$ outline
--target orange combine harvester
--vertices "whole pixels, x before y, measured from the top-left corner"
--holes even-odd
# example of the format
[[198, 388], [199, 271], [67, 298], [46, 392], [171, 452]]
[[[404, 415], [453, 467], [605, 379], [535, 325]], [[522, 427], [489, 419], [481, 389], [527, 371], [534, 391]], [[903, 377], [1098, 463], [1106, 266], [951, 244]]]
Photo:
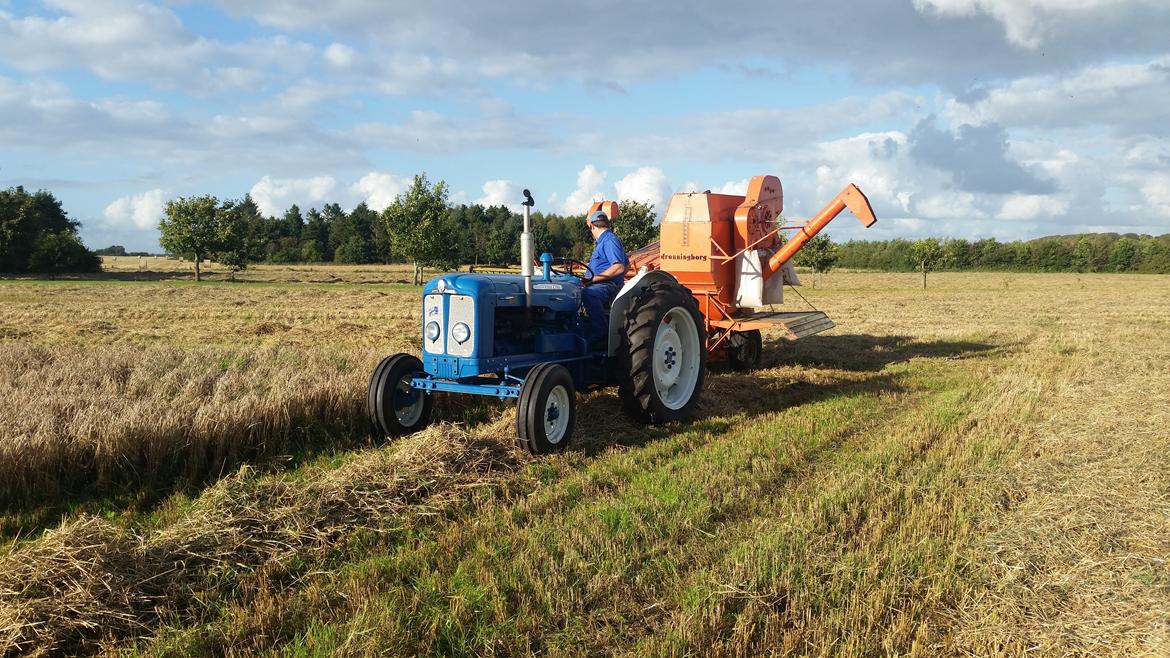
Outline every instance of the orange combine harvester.
[[[752, 177], [745, 196], [700, 192], [674, 193], [660, 224], [660, 240], [630, 254], [629, 279], [644, 270], [660, 269], [670, 273], [692, 293], [705, 320], [707, 348], [713, 358], [730, 358], [734, 365], [750, 368], [759, 362], [761, 345], [760, 328], [781, 327], [794, 340], [832, 328], [835, 324], [821, 311], [788, 312], [757, 309], [783, 303], [783, 285], [799, 283], [790, 261], [804, 245], [847, 207], [867, 228], [877, 221], [868, 199], [857, 186], [851, 183], [819, 212], [803, 225], [784, 226], [777, 223], [783, 209], [783, 190], [780, 180], [771, 174]], [[595, 202], [589, 211], [602, 210], [614, 218], [620, 210], [615, 201]], [[796, 230], [785, 242], [781, 236], [784, 230]]]

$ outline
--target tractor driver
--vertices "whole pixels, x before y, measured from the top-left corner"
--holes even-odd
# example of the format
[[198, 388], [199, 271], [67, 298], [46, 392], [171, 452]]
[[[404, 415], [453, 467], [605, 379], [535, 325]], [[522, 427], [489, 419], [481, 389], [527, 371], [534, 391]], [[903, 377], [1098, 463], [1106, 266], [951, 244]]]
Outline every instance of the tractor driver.
[[611, 222], [605, 213], [599, 210], [590, 214], [587, 218], [587, 224], [596, 244], [588, 264], [593, 276], [582, 290], [583, 303], [590, 321], [594, 340], [607, 335], [608, 331], [604, 310], [615, 298], [624, 280], [624, 276], [629, 266], [629, 261], [619, 238], [610, 230]]

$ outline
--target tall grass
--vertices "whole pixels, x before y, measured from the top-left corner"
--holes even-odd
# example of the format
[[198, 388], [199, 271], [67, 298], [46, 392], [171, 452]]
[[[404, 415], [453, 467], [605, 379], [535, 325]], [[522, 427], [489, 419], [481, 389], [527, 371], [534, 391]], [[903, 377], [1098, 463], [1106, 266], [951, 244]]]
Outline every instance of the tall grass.
[[27, 503], [86, 492], [109, 492], [126, 487], [166, 487], [174, 482], [196, 482], [232, 469], [236, 464], [265, 460], [329, 442], [351, 444], [353, 435], [365, 436], [365, 411], [357, 394], [378, 355], [367, 352], [332, 353], [289, 347], [183, 349], [157, 346], [50, 347], [22, 344], [0, 344], [0, 395], [6, 409], [0, 427], [0, 503]]
[[229, 285], [213, 286], [161, 283], [73, 282], [21, 282], [0, 284], [0, 446], [0, 505], [13, 507], [50, 503], [65, 498], [154, 491], [214, 479], [242, 463], [264, 462], [315, 447], [345, 447], [367, 442], [362, 393], [372, 367], [387, 353], [412, 349], [418, 306], [414, 290]]

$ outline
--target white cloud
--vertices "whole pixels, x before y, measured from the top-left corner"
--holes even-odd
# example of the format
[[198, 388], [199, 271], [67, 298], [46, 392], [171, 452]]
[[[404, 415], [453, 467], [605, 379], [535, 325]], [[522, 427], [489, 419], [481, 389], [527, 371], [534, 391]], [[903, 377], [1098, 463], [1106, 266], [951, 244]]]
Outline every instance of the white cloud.
[[475, 149], [510, 148], [549, 148], [557, 143], [542, 123], [517, 113], [507, 104], [495, 102], [480, 103], [481, 113], [477, 116], [457, 118], [432, 110], [413, 110], [400, 123], [370, 122], [355, 125], [350, 133], [360, 142], [370, 147], [432, 153], [460, 153]]
[[954, 190], [938, 194], [933, 194], [913, 199], [913, 211], [922, 217], [933, 219], [977, 218], [984, 218], [988, 214], [979, 206], [976, 194]]
[[267, 109], [274, 114], [278, 113], [286, 116], [311, 110], [316, 106], [324, 102], [346, 94], [348, 90], [336, 85], [309, 78], [297, 81], [277, 94]]
[[263, 214], [273, 216], [283, 213], [292, 204], [307, 206], [324, 201], [328, 202], [338, 200], [333, 197], [338, 183], [332, 176], [320, 176], [297, 179], [274, 179], [266, 175], [253, 185], [249, 193]]
[[636, 164], [648, 161], [691, 160], [697, 159], [710, 162], [742, 161], [747, 153], [754, 161], [767, 161], [787, 156], [794, 149], [855, 127], [882, 122], [918, 114], [917, 105], [923, 101], [898, 90], [870, 97], [846, 97], [810, 106], [774, 108], [768, 107], [747, 107], [730, 111], [687, 114], [654, 122], [650, 129], [632, 134], [616, 134], [611, 131], [578, 136], [575, 145], [584, 150], [602, 153], [622, 164]]
[[295, 68], [304, 63], [315, 49], [307, 44], [290, 42], [286, 37], [263, 38], [237, 43], [223, 42], [194, 33], [168, 8], [133, 0], [48, 0], [42, 4], [61, 15], [49, 17], [35, 15], [19, 16], [0, 10], [0, 62], [22, 71], [66, 70], [81, 67], [104, 79], [143, 82], [166, 88], [180, 88], [189, 93], [202, 93], [252, 88], [273, 73], [261, 74], [258, 67]]
[[485, 182], [482, 187], [483, 195], [474, 202], [486, 207], [495, 206], [504, 206], [514, 211], [520, 211], [522, 199], [521, 187], [509, 180], [491, 180]]
[[157, 188], [139, 194], [122, 197], [109, 204], [104, 211], [104, 227], [114, 229], [122, 228], [151, 229], [156, 228], [163, 214], [164, 199], [165, 191]]
[[958, 17], [969, 17], [984, 13], [1001, 23], [1010, 42], [1018, 46], [1035, 50], [1042, 44], [1052, 23], [1067, 14], [1090, 14], [1102, 9], [1118, 9], [1123, 5], [1140, 8], [1149, 3], [1139, 0], [1127, 2], [1123, 0], [914, 0], [913, 4], [917, 10], [924, 12], [933, 11], [945, 16]]
[[605, 199], [602, 189], [608, 174], [598, 169], [595, 165], [590, 163], [579, 171], [577, 177], [577, 187], [564, 201], [561, 205], [561, 211], [568, 215], [577, 215], [585, 213], [592, 202]]
[[811, 155], [814, 165], [816, 185], [812, 198], [804, 198], [802, 194], [785, 194], [786, 216], [809, 216], [842, 190], [847, 183], [854, 182], [862, 189], [879, 212], [891, 216], [909, 216], [909, 200], [913, 194], [924, 189], [940, 189], [945, 186], [943, 177], [916, 165], [909, 154], [907, 135], [897, 130], [877, 133], [864, 133], [851, 137], [823, 142], [815, 146]]
[[1165, 107], [1170, 105], [1170, 56], [1164, 56], [1144, 63], [1090, 65], [1067, 74], [1023, 77], [985, 91], [975, 100], [964, 102], [952, 99], [947, 103], [946, 114], [953, 125], [995, 122], [1007, 126], [1029, 126], [1050, 130], [1057, 127], [1105, 124], [1120, 132], [1164, 132], [1166, 117]]
[[736, 195], [746, 195], [748, 186], [750, 182], [750, 178], [745, 178], [738, 181], [729, 181], [719, 188], [713, 191], [723, 194]]
[[[689, 5], [685, 17], [664, 10], [664, 3], [525, 3], [523, 21], [515, 21], [515, 2], [484, 0], [471, 4], [450, 0], [408, 4], [352, 0], [323, 4], [315, 0], [216, 0], [225, 11], [282, 29], [321, 31], [400, 52], [427, 52], [440, 59], [449, 58], [474, 71], [472, 78], [500, 77], [535, 85], [572, 79], [599, 88], [627, 87], [641, 81], [714, 66], [740, 71], [759, 59], [791, 65], [846, 65], [859, 79], [932, 81], [948, 84], [1061, 69], [1106, 51], [1123, 56], [1157, 51], [1165, 41], [1165, 21], [1170, 7], [1160, 0], [915, 0], [875, 0], [863, 3], [834, 0], [796, 5], [765, 0], [746, 0], [730, 12], [720, 2]], [[853, 30], [847, 40], [840, 37], [841, 16], [866, 29]], [[799, 25], [776, 40], [775, 25]], [[1043, 45], [1044, 57], [1035, 56], [1038, 45]], [[588, 42], [589, 48], [565, 47]]]
[[1068, 201], [1047, 195], [1023, 194], [1009, 195], [1004, 201], [996, 217], [1005, 220], [1033, 220], [1043, 217], [1055, 217], [1065, 214], [1069, 207]]
[[[120, 98], [91, 100], [78, 99], [64, 84], [38, 79], [27, 83], [0, 76], [0, 145], [11, 151], [25, 151], [57, 159], [55, 168], [78, 163], [77, 153], [94, 168], [118, 171], [131, 167], [147, 167], [166, 185], [212, 177], [221, 180], [224, 176], [243, 172], [249, 182], [260, 172], [284, 176], [299, 176], [306, 172], [370, 166], [353, 137], [291, 116], [289, 112], [207, 116], [196, 110], [180, 110], [154, 100], [129, 100]], [[0, 155], [0, 166], [11, 172], [17, 162], [5, 163]]]
[[1150, 208], [1160, 216], [1170, 218], [1170, 174], [1159, 173], [1150, 176], [1141, 189], [1143, 195]]
[[687, 181], [677, 192], [687, 192], [710, 191], [715, 193], [733, 195], [746, 195], [747, 188], [750, 182], [750, 178], [744, 178], [739, 180], [733, 180], [725, 182], [722, 186], [714, 187], [701, 187], [699, 183], [695, 181]]
[[346, 69], [353, 65], [357, 57], [357, 52], [350, 46], [336, 42], [329, 45], [323, 52], [323, 56], [326, 61], [333, 66], [340, 69]]
[[351, 193], [367, 203], [371, 209], [380, 212], [392, 203], [402, 193], [409, 189], [414, 181], [411, 177], [399, 177], [389, 173], [381, 172], [369, 172], [350, 188]]
[[618, 200], [629, 200], [652, 204], [659, 215], [665, 210], [665, 202], [673, 193], [672, 186], [663, 171], [657, 167], [644, 166], [628, 174], [614, 184]]

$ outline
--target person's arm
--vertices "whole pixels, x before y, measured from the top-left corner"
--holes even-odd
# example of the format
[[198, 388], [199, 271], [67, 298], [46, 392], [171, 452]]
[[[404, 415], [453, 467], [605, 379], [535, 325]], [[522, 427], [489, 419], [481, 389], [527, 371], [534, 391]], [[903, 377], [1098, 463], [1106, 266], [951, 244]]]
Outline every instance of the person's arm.
[[612, 280], [624, 275], [626, 268], [622, 263], [618, 262], [610, 266], [600, 273], [595, 273], [590, 283], [599, 283], [605, 281]]

